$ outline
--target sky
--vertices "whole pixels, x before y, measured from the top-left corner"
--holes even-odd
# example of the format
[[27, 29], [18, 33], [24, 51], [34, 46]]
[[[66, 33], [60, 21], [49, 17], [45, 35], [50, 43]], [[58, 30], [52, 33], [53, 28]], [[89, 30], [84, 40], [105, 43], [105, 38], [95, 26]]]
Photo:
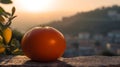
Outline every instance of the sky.
[[68, 17], [73, 15], [79, 12], [88, 11], [105, 6], [105, 7], [115, 5], [120, 5], [120, 0], [13, 0], [13, 4], [7, 5], [0, 4], [0, 6], [2, 6], [6, 11], [10, 11], [13, 6], [17, 7], [16, 8], [16, 12], [17, 18], [15, 18], [12, 24], [12, 28], [14, 28], [22, 32], [24, 32], [30, 28], [31, 27], [37, 25], [48, 23], [52, 21], [61, 20], [63, 16], [64, 17]]

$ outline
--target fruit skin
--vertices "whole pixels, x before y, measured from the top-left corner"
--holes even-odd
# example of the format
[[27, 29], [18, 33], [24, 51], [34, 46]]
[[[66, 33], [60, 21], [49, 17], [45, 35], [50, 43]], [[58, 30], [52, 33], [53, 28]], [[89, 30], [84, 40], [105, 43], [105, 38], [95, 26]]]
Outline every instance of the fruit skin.
[[0, 53], [3, 53], [5, 51], [5, 47], [3, 47], [0, 43]]
[[12, 31], [9, 27], [3, 30], [3, 36], [5, 40], [5, 41], [7, 45], [10, 41], [12, 36]]
[[3, 41], [3, 38], [0, 34], [0, 43], [4, 42]]
[[59, 31], [52, 27], [36, 27], [32, 29], [26, 33], [25, 34], [22, 39], [21, 45], [22, 47], [22, 49], [25, 55], [35, 61], [39, 61], [46, 62], [53, 61], [57, 60], [57, 58], [61, 57], [63, 54], [66, 48], [66, 42], [64, 36]]

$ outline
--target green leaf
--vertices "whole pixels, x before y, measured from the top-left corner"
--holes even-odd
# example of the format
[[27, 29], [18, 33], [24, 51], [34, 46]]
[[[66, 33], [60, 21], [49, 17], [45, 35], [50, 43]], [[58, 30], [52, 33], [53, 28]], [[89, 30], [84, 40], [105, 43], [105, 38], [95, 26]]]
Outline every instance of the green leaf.
[[4, 4], [11, 4], [13, 2], [10, 0], [0, 0], [1, 3]]
[[14, 16], [9, 19], [12, 20], [18, 16]]
[[2, 15], [7, 18], [8, 18], [8, 16], [4, 11]]
[[0, 14], [1, 14], [6, 11], [1, 7], [0, 8]]
[[16, 48], [15, 51], [14, 49], [12, 53], [16, 53], [16, 52], [20, 51], [19, 48]]
[[10, 16], [11, 14], [9, 12], [5, 12], [5, 14]]
[[12, 9], [12, 16], [13, 16], [16, 10], [14, 6]]
[[0, 6], [0, 14], [1, 16], [3, 12]]
[[7, 18], [8, 16], [7, 17], [8, 12], [6, 12], [1, 6], [0, 9], [0, 15], [2, 15]]
[[3, 26], [2, 22], [0, 22], [0, 26]]
[[3, 16], [0, 16], [0, 22], [5, 22], [5, 20]]

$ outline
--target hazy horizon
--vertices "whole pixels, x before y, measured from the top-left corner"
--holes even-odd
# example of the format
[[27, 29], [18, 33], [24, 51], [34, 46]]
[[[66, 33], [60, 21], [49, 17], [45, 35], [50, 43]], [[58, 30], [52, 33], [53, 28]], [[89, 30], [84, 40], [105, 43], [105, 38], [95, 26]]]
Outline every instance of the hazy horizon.
[[[45, 5], [46, 10], [45, 8], [44, 10], [44, 3], [41, 8], [40, 6], [41, 9], [39, 11], [35, 10], [37, 11], [31, 11], [28, 9], [27, 8], [27, 7], [25, 8], [23, 7], [27, 5], [22, 5], [20, 2], [20, 0], [13, 0], [13, 4], [9, 5], [6, 5], [0, 4], [4, 8], [8, 11], [11, 11], [9, 10], [13, 7], [11, 6], [15, 6], [16, 8], [16, 12], [17, 18], [14, 19], [12, 26], [12, 28], [16, 29], [20, 31], [24, 32], [28, 29], [33, 26], [42, 24], [52, 22], [50, 21], [61, 20], [63, 16], [64, 17], [68, 17], [73, 15], [79, 12], [83, 12], [93, 10], [97, 8], [103, 7], [104, 6], [106, 7], [114, 5], [120, 5], [120, 1], [116, 0], [112, 1], [114, 0], [83, 0], [85, 1], [79, 0], [64, 0], [66, 1], [62, 0], [47, 0], [49, 1], [53, 1], [50, 5], [48, 2], [48, 5]], [[46, 0], [45, 4], [47, 2]], [[35, 7], [30, 7], [33, 8]], [[38, 0], [34, 0], [36, 1]], [[23, 1], [24, 3], [24, 0]], [[41, 1], [42, 3], [42, 0]]]

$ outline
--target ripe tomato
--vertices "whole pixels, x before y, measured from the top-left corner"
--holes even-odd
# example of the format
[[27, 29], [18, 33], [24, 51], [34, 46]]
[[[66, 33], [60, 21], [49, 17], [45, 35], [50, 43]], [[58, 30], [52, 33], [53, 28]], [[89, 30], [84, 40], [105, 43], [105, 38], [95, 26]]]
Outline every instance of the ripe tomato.
[[59, 31], [52, 27], [36, 27], [30, 30], [26, 33], [25, 34], [22, 39], [22, 44], [21, 42], [22, 49], [25, 55], [35, 61], [45, 61], [45, 62], [57, 60], [57, 58], [61, 57], [63, 54], [65, 50], [66, 46], [66, 44], [64, 36]]

